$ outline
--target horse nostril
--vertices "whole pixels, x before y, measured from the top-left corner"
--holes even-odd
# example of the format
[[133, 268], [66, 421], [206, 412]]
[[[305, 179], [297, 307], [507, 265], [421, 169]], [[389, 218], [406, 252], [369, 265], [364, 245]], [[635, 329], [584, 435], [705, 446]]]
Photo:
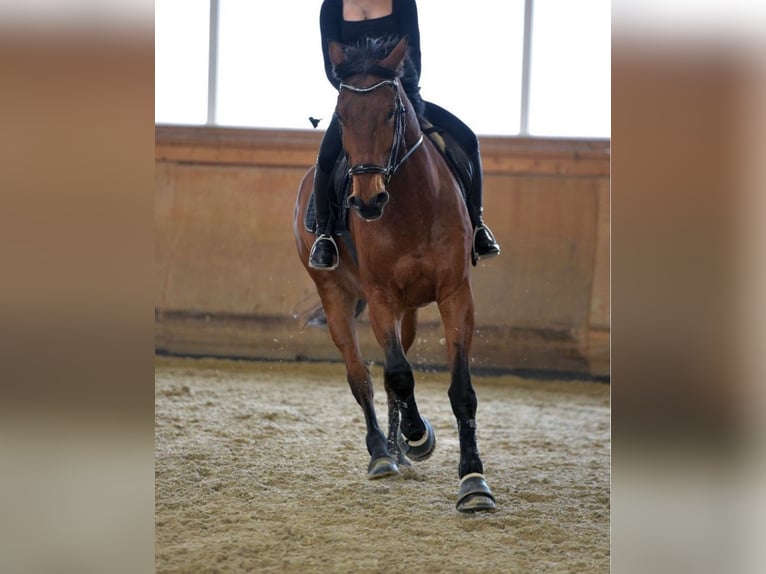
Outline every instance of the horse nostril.
[[381, 207], [387, 204], [387, 203], [389, 199], [389, 193], [385, 191], [378, 193], [375, 197], [374, 204], [377, 206]]
[[348, 207], [354, 209], [358, 209], [360, 206], [360, 202], [358, 198], [354, 195], [352, 195], [348, 197], [347, 202]]

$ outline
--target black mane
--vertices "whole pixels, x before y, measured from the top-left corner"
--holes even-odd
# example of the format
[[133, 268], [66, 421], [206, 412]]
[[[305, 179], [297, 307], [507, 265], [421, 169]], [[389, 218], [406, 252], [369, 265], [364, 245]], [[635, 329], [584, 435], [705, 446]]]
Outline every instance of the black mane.
[[387, 57], [401, 38], [390, 35], [385, 37], [373, 38], [367, 38], [353, 45], [343, 46], [345, 61], [333, 68], [334, 75], [342, 82], [355, 75], [372, 75], [386, 79], [392, 79], [399, 78], [403, 88], [414, 108], [418, 118], [422, 119], [424, 113], [425, 105], [420, 95], [419, 79], [417, 71], [408, 54], [405, 57], [404, 65], [401, 71], [391, 70], [379, 65], [377, 62]]

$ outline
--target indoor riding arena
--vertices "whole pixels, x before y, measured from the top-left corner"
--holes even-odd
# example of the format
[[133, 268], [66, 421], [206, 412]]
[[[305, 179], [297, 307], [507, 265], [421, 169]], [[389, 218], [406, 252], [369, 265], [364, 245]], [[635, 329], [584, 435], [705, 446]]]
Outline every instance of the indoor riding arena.
[[[609, 3], [490, 0], [469, 8], [440, 0], [299, 0], [265, 3], [222, 0], [159, 0], [155, 5], [155, 566], [156, 573], [416, 574], [604, 574], [610, 571], [611, 461], [610, 187], [611, 173], [611, 36]], [[327, 201], [317, 199], [316, 189], [329, 191]]]
[[[595, 573], [609, 570], [610, 458], [609, 314], [609, 141], [482, 137], [486, 212], [504, 252], [471, 270], [476, 312], [472, 367], [478, 400], [478, 437], [487, 479], [498, 504], [496, 513], [459, 514], [456, 510], [458, 445], [456, 425], [447, 394], [449, 383], [443, 334], [434, 304], [421, 310], [417, 338], [410, 353], [420, 411], [431, 421], [438, 441], [433, 456], [388, 479], [367, 480], [364, 418], [348, 387], [339, 354], [323, 325], [312, 326], [319, 301], [313, 284], [297, 257], [291, 222], [298, 183], [314, 160], [321, 135], [315, 132], [156, 127], [156, 566], [158, 572], [572, 572]], [[371, 368], [379, 419], [385, 421], [386, 404], [379, 350], [364, 312], [357, 323], [360, 343]]]

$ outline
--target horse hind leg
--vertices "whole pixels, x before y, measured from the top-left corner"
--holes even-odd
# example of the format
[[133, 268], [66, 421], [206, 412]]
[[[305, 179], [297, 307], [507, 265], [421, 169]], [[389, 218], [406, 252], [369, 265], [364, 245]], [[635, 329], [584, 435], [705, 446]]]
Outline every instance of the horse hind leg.
[[[410, 466], [410, 462], [403, 453], [400, 447], [401, 434], [400, 427], [400, 412], [397, 400], [394, 392], [386, 380], [385, 387], [387, 395], [388, 419], [389, 427], [388, 432], [387, 445], [390, 453], [397, 461], [400, 467], [405, 466]], [[415, 309], [410, 312], [406, 312], [402, 320], [401, 333], [402, 344], [405, 354], [414, 340], [415, 328]]]
[[412, 465], [403, 452], [400, 443], [402, 441], [400, 427], [400, 409], [394, 393], [389, 385], [385, 384], [385, 389], [387, 393], [388, 419], [389, 428], [387, 440], [388, 451], [396, 461], [399, 467], [408, 467]]
[[398, 465], [387, 449], [386, 439], [378, 424], [374, 406], [374, 393], [369, 371], [364, 363], [354, 329], [354, 309], [357, 299], [344, 293], [340, 295], [338, 289], [320, 290], [320, 294], [327, 317], [327, 322], [332, 339], [342, 356], [346, 365], [347, 379], [353, 395], [363, 412], [366, 424], [366, 443], [370, 459], [367, 474], [368, 478], [375, 479], [398, 474], [399, 470]]

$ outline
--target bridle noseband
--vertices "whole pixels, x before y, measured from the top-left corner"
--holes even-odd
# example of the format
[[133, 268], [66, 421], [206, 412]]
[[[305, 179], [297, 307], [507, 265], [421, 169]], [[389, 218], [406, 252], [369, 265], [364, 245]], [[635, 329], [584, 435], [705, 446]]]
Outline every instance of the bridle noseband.
[[396, 92], [395, 103], [395, 120], [393, 141], [387, 166], [383, 167], [375, 164], [356, 164], [348, 169], [349, 176], [374, 173], [383, 174], [386, 186], [394, 174], [402, 164], [423, 142], [423, 133], [414, 145], [401, 159], [397, 159], [404, 142], [406, 110], [399, 91], [399, 83], [397, 79], [386, 79], [368, 87], [362, 88], [343, 83], [340, 84], [339, 91], [344, 89], [361, 94], [368, 93], [384, 86], [393, 86]]

